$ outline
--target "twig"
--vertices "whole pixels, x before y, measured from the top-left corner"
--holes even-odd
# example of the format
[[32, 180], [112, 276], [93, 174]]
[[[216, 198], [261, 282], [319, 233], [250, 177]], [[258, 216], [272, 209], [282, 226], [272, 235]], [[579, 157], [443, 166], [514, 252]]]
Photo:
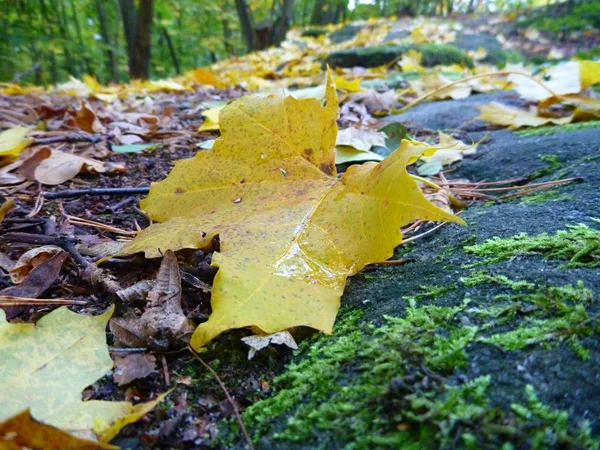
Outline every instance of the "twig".
[[0, 236], [0, 242], [18, 242], [39, 245], [55, 245], [60, 247], [69, 253], [74, 261], [84, 267], [87, 267], [91, 264], [80, 253], [75, 246], [78, 241], [74, 238], [63, 236], [50, 236], [38, 234], [19, 232], [9, 232]]
[[188, 349], [197, 360], [214, 376], [232, 407], [242, 433], [250, 450], [254, 450], [253, 444], [247, 431], [244, 424], [237, 405], [227, 390], [225, 386], [217, 374], [188, 344]]
[[34, 140], [34, 145], [45, 145], [62, 142], [90, 142], [94, 144], [101, 142], [104, 138], [100, 135], [95, 135], [79, 132], [67, 135], [55, 136], [44, 138], [38, 138]]
[[125, 230], [98, 222], [87, 219], [77, 217], [66, 214], [63, 215], [74, 225], [84, 226], [88, 226], [106, 230], [115, 233], [125, 235], [131, 235], [135, 236], [137, 233], [137, 231], [129, 231]]
[[427, 231], [415, 236], [413, 236], [401, 242], [401, 245], [416, 240], [432, 233], [443, 226], [447, 224], [449, 222], [442, 222], [433, 228]]
[[101, 195], [126, 195], [147, 194], [149, 191], [149, 187], [137, 187], [135, 188], [96, 188], [73, 190], [68, 190], [56, 192], [43, 192], [43, 196], [47, 199], [70, 198], [78, 197], [88, 195], [100, 196]]
[[136, 353], [143, 353], [147, 351], [149, 349], [145, 348], [109, 348], [109, 352], [112, 353], [121, 353], [125, 354]]
[[165, 384], [167, 387], [171, 387], [171, 385], [168, 367], [167, 362], [165, 354], [161, 355], [161, 359], [163, 370], [163, 377], [164, 375]]
[[[546, 187], [548, 188], [559, 185], [574, 182], [580, 182], [584, 179], [580, 177], [574, 177], [576, 178], [571, 178], [539, 183], [535, 183], [526, 185], [512, 186], [497, 188], [484, 188], [480, 189], [477, 187], [475, 188], [477, 192], [502, 192], [516, 190], [528, 190], [533, 188]], [[461, 192], [468, 189], [462, 188], [453, 189], [454, 193], [455, 191]]]
[[377, 262], [369, 264], [368, 265], [368, 266], [379, 265], [402, 265], [407, 263], [408, 262], [410, 261], [406, 260], [386, 260], [384, 261]]
[[518, 71], [505, 70], [501, 71], [498, 71], [479, 74], [461, 79], [447, 84], [424, 94], [411, 102], [399, 110], [395, 111], [396, 114], [400, 114], [419, 104], [431, 96], [441, 91], [459, 84], [479, 78], [501, 75], [509, 75], [511, 74], [520, 75], [530, 79], [535, 82], [550, 93], [553, 97], [562, 98], [562, 97], [551, 89], [546, 85], [532, 76]]
[[29, 306], [36, 306], [59, 305], [85, 305], [89, 302], [86, 301], [67, 299], [68, 298], [46, 299], [26, 298], [2, 295], [0, 295], [0, 307]]

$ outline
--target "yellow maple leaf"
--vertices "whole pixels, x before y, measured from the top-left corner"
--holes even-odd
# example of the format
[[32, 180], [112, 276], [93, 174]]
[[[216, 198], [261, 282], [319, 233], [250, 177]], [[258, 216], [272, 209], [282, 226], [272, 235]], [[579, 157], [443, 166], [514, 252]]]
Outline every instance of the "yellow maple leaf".
[[0, 384], [2, 388], [0, 392], [0, 425], [28, 408], [36, 420], [81, 437], [96, 438], [105, 443], [115, 436], [122, 427], [139, 419], [165, 397], [159, 397], [153, 401], [135, 406], [128, 402], [92, 401], [82, 402], [81, 391], [104, 376], [112, 367], [113, 363], [109, 355], [105, 332], [106, 326], [114, 308], [98, 316], [89, 316], [73, 313], [63, 306], [45, 316], [35, 324], [12, 324], [6, 321], [4, 310], [0, 310]]
[[405, 140], [398, 149], [382, 162], [353, 166], [338, 180], [334, 163], [338, 106], [335, 87], [329, 75], [324, 99], [297, 99], [280, 95], [244, 97], [225, 107], [220, 116], [221, 138], [217, 139], [212, 150], [198, 153], [194, 158], [177, 162], [172, 172], [164, 181], [152, 184], [150, 194], [141, 204], [154, 221], [166, 222], [149, 226], [121, 250], [121, 255], [145, 251], [146, 257], [156, 257], [167, 249], [208, 248], [216, 235], [220, 236], [220, 251], [214, 254], [213, 264], [219, 267], [212, 290], [212, 316], [194, 332], [190, 345], [197, 349], [227, 329], [253, 326], [268, 334], [299, 326], [308, 326], [330, 334], [347, 277], [356, 273], [369, 263], [389, 258], [402, 239], [400, 227], [416, 219], [463, 222], [458, 218], [439, 209], [426, 200], [418, 186], [405, 170], [408, 160], [417, 158], [428, 147]]
[[219, 117], [220, 113], [224, 106], [217, 106], [204, 111], [200, 114], [206, 119], [200, 127], [199, 126], [198, 132], [219, 130]]
[[27, 133], [32, 130], [28, 128], [20, 126], [16, 126], [0, 133], [0, 157], [15, 157], [33, 141], [33, 138], [26, 137]]
[[361, 86], [360, 88], [361, 81], [360, 77], [350, 81], [342, 77], [335, 77], [335, 83], [337, 88], [349, 92], [357, 92], [361, 91]]
[[593, 61], [585, 60], [583, 61], [579, 61], [580, 71], [580, 77], [581, 85], [584, 89], [588, 87], [596, 84], [600, 84], [600, 61]]
[[531, 127], [537, 127], [548, 124], [563, 125], [571, 122], [574, 118], [571, 116], [561, 118], [539, 117], [535, 111], [528, 111], [512, 107], [495, 102], [490, 103], [478, 107], [480, 114], [477, 118], [483, 121], [512, 128]]

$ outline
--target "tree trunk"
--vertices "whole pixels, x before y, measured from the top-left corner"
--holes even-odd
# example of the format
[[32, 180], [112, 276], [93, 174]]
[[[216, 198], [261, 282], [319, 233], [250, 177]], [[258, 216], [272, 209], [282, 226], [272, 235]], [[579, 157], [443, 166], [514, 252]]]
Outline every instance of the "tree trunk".
[[68, 33], [67, 21], [65, 6], [63, 0], [53, 3], [57, 13], [60, 34], [62, 39], [62, 46], [65, 59], [65, 63], [64, 68], [67, 73], [72, 75], [79, 76], [79, 72], [73, 60], [70, 48], [70, 41]]
[[168, 31], [165, 27], [161, 27], [161, 33], [167, 45], [170, 55], [173, 64], [177, 75], [181, 75], [181, 70], [175, 49], [171, 38]]
[[294, 0], [284, 0], [281, 4], [280, 12], [279, 16], [276, 20], [274, 26], [272, 43], [275, 45], [279, 45], [284, 39], [293, 21], [294, 9]]
[[83, 52], [83, 58], [85, 66], [85, 72], [90, 75], [94, 75], [94, 69], [90, 59], [87, 55], [87, 53], [85, 50], [85, 45], [83, 39], [76, 6], [75, 5], [75, 0], [70, 1], [71, 9], [71, 14], [72, 20], [75, 25], [75, 27], [78, 43], [80, 48], [79, 51]]
[[128, 57], [128, 64], [129, 72], [131, 73], [133, 69], [133, 62], [135, 45], [136, 27], [136, 14], [137, 16], [135, 5], [133, 0], [119, 0], [126, 44]]
[[244, 38], [248, 51], [256, 50], [259, 46], [258, 41], [255, 30], [254, 21], [250, 10], [245, 0], [235, 0], [236, 8], [240, 22]]
[[96, 0], [96, 3], [100, 28], [100, 33], [105, 47], [107, 62], [107, 69], [109, 73], [109, 79], [114, 82], [118, 83], [118, 71], [116, 57], [108, 29], [108, 20], [103, 0]]
[[150, 71], [151, 49], [151, 35], [153, 12], [153, 0], [140, 0], [137, 16], [135, 42], [134, 52], [132, 66], [130, 73], [131, 78], [138, 79], [148, 79]]
[[314, 8], [313, 9], [310, 23], [312, 24], [310, 25], [321, 25], [324, 23], [323, 16], [323, 12], [325, 4], [325, 0], [315, 0]]
[[229, 21], [225, 18], [223, 18], [222, 21], [223, 35], [225, 48], [228, 56], [232, 56], [234, 53], [233, 47], [231, 39], [231, 31], [229, 25]]

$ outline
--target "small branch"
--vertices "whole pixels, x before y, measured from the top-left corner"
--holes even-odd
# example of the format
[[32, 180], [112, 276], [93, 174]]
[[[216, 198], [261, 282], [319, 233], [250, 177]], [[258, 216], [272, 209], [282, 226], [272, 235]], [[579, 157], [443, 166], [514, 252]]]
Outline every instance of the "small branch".
[[510, 74], [520, 75], [530, 79], [539, 85], [547, 91], [554, 97], [560, 98], [562, 97], [543, 83], [532, 76], [518, 71], [504, 70], [502, 71], [498, 71], [479, 74], [461, 79], [447, 84], [441, 87], [435, 89], [419, 97], [394, 113], [400, 114], [405, 112], [433, 95], [456, 85], [479, 78], [502, 75], [512, 75]]
[[0, 295], [0, 307], [4, 307], [27, 306], [31, 307], [36, 306], [61, 305], [85, 305], [88, 303], [87, 301], [75, 300], [64, 298], [50, 299], [46, 299], [26, 298], [2, 295]]
[[103, 141], [103, 136], [99, 135], [94, 135], [86, 133], [80, 132], [67, 135], [55, 136], [44, 138], [36, 138], [34, 141], [34, 145], [45, 145], [62, 142], [89, 142], [94, 144]]
[[232, 407], [242, 433], [250, 450], [254, 450], [252, 442], [246, 429], [237, 405], [227, 390], [225, 386], [215, 371], [193, 350], [191, 346], [188, 345], [188, 349], [197, 360], [214, 376], [225, 395]]
[[406, 243], [411, 242], [428, 235], [450, 222], [442, 222], [431, 229], [418, 235], [414, 236], [411, 237], [406, 239], [401, 242], [401, 245]]
[[133, 353], [144, 353], [149, 350], [146, 348], [109, 348], [109, 352], [112, 353], [130, 354]]
[[127, 195], [148, 194], [149, 190], [149, 187], [137, 187], [135, 188], [96, 188], [73, 190], [68, 190], [56, 192], [43, 192], [43, 196], [47, 199], [70, 198], [78, 197], [88, 195], [98, 196], [105, 195], [119, 196], [120, 195]]
[[408, 260], [387, 260], [378, 262], [368, 264], [368, 266], [381, 265], [401, 265], [405, 264], [409, 262]]

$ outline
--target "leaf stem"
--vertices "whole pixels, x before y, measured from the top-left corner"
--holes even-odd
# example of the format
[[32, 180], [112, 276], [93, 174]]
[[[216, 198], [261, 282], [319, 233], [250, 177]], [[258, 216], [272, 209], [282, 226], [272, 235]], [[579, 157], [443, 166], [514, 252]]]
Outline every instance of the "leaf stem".
[[508, 70], [503, 70], [501, 71], [489, 72], [475, 75], [452, 82], [428, 92], [409, 103], [402, 108], [396, 111], [397, 114], [400, 114], [419, 104], [431, 96], [443, 90], [465, 82], [480, 78], [492, 76], [516, 74], [514, 75], [520, 75], [530, 79], [539, 85], [551, 94], [553, 97], [562, 98], [562, 97], [542, 82], [530, 75], [523, 72]]

